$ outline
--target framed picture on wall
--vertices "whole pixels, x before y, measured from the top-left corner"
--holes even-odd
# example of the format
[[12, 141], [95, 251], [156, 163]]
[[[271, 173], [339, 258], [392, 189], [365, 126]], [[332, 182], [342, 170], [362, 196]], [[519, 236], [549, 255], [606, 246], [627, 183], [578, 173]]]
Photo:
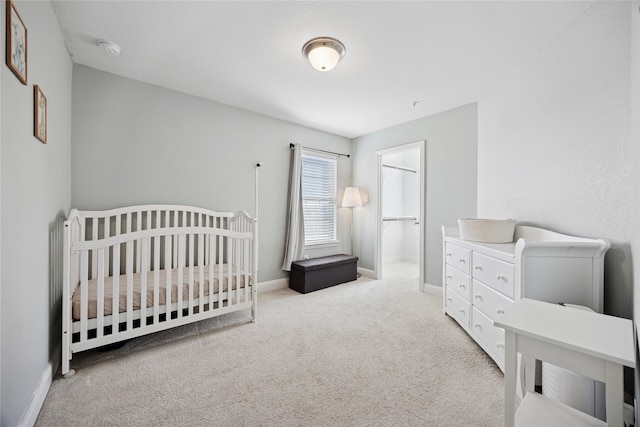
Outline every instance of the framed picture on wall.
[[41, 89], [38, 85], [34, 85], [34, 136], [40, 140], [41, 142], [46, 144], [47, 140], [47, 100]]
[[18, 12], [13, 1], [7, 0], [6, 3], [6, 61], [7, 65], [21, 82], [25, 85], [27, 84], [27, 29]]

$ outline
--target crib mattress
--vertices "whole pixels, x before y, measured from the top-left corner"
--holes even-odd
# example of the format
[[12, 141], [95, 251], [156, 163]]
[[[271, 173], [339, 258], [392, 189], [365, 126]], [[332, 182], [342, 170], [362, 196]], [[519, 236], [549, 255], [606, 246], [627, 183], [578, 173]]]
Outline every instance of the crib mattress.
[[[221, 287], [223, 293], [229, 290], [243, 289], [245, 285], [245, 275], [243, 271], [238, 278], [237, 269], [233, 268], [229, 273], [230, 268], [229, 264], [222, 264], [222, 286], [220, 286], [220, 265], [214, 265], [214, 273], [213, 294], [219, 293]], [[97, 318], [98, 284], [97, 279], [90, 279], [88, 283], [88, 319]], [[113, 314], [113, 277], [104, 277], [104, 317]], [[132, 277], [133, 285], [133, 309], [137, 310], [141, 308], [142, 282], [142, 273], [134, 273]], [[120, 275], [119, 280], [119, 313], [127, 312], [127, 275]], [[153, 307], [154, 299], [154, 272], [147, 272], [146, 285], [146, 308]], [[80, 286], [77, 286], [72, 297], [72, 316], [74, 320], [81, 320], [81, 293]], [[167, 270], [159, 270], [159, 305], [166, 305]], [[178, 303], [178, 284], [179, 269], [171, 269], [171, 303]], [[183, 301], [187, 301], [189, 297], [189, 267], [182, 268], [182, 282], [181, 287]], [[200, 298], [200, 267], [193, 267], [193, 298]], [[204, 273], [203, 296], [208, 296], [210, 292], [209, 286], [210, 266], [203, 266]], [[249, 286], [252, 281], [249, 275]], [[228, 283], [231, 276], [231, 284]]]

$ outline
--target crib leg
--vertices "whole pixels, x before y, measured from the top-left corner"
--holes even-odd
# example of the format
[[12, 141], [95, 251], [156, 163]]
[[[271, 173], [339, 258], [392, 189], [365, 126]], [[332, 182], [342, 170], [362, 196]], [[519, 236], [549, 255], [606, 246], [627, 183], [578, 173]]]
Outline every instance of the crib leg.
[[257, 319], [257, 302], [255, 298], [255, 296], [253, 302], [251, 309], [251, 323], [256, 323]]
[[75, 374], [75, 370], [74, 369], [70, 369], [70, 360], [68, 356], [68, 350], [66, 353], [63, 349], [62, 362], [62, 366], [61, 373], [64, 379], [71, 377]]
[[71, 369], [70, 368], [71, 353], [69, 336], [66, 328], [63, 328], [62, 335], [63, 335], [62, 344], [62, 362], [61, 373], [64, 378], [69, 378], [75, 374], [75, 370]]

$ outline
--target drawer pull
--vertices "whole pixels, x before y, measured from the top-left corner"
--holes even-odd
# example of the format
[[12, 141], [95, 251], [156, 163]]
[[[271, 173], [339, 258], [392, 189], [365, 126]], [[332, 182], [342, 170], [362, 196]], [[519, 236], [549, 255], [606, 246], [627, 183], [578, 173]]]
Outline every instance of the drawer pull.
[[460, 309], [459, 312], [460, 313], [463, 315], [465, 315], [465, 310], [464, 309]]
[[447, 302], [451, 303], [452, 302], [452, 298], [447, 298]]
[[498, 274], [496, 277], [496, 280], [501, 280], [506, 282], [507, 281], [507, 277], [503, 275]]
[[464, 290], [466, 287], [464, 284], [459, 284], [459, 287]]
[[482, 266], [478, 265], [476, 265], [475, 264], [474, 269], [479, 271], [483, 271], [483, 270]]
[[496, 347], [499, 348], [504, 349], [504, 343], [500, 342], [496, 342]]
[[475, 322], [474, 327], [480, 330], [481, 331], [482, 331], [482, 327], [480, 323], [476, 323]]
[[483, 299], [482, 295], [481, 294], [478, 294], [474, 295], [474, 298], [480, 301], [484, 300]]
[[447, 253], [446, 256], [448, 257], [452, 257], [452, 253]]
[[452, 279], [452, 276], [446, 276], [446, 281], [448, 281]]
[[500, 315], [504, 314], [504, 309], [500, 308], [497, 308], [496, 311], [496, 313]]
[[459, 263], [464, 263], [462, 264], [466, 263], [466, 260], [464, 258], [460, 258], [459, 261]]

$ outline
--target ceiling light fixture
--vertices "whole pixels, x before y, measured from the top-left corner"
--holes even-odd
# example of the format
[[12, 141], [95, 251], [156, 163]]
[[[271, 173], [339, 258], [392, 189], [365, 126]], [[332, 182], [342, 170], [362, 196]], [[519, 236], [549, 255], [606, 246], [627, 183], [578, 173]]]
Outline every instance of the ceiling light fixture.
[[115, 43], [109, 41], [99, 40], [97, 43], [99, 47], [109, 54], [114, 56], [118, 56], [120, 54], [121, 50], [120, 46], [119, 46]]
[[303, 55], [306, 57], [313, 68], [319, 71], [329, 71], [334, 68], [341, 59], [345, 56], [346, 50], [345, 46], [338, 40], [330, 37], [318, 37], [310, 40], [305, 43], [302, 50]]

